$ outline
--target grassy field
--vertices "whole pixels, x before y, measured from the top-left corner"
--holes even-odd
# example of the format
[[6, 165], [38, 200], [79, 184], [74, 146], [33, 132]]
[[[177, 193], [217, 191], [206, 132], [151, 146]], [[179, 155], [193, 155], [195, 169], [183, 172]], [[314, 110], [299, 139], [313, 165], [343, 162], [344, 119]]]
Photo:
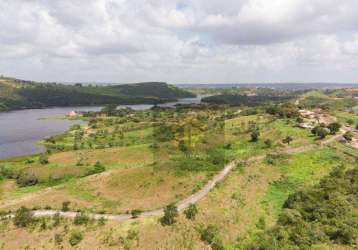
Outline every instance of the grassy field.
[[[78, 249], [85, 249], [90, 246], [99, 249], [125, 249], [129, 246], [133, 249], [205, 249], [209, 247], [200, 238], [200, 229], [208, 225], [215, 225], [219, 230], [219, 236], [227, 249], [241, 249], [255, 238], [256, 233], [274, 224], [279, 207], [277, 203], [281, 203], [288, 194], [283, 191], [288, 189], [292, 192], [305, 185], [314, 185], [322, 176], [327, 175], [332, 167], [343, 162], [348, 163], [347, 168], [355, 163], [343, 154], [337, 153], [331, 149], [325, 148], [318, 151], [295, 154], [283, 160], [277, 165], [268, 164], [264, 161], [260, 163], [253, 163], [236, 169], [206, 197], [198, 203], [199, 213], [194, 221], [188, 220], [182, 214], [175, 225], [166, 227], [161, 225], [157, 218], [138, 220], [122, 223], [108, 222], [103, 226], [98, 225], [98, 222], [93, 222], [86, 226], [76, 226], [70, 221], [63, 221], [59, 227], [49, 227], [45, 229], [37, 228], [30, 230], [19, 229], [9, 225], [11, 233], [1, 232], [0, 237], [7, 248], [12, 247], [16, 249], [20, 246], [24, 247], [30, 243], [24, 239], [34, 240], [36, 246], [43, 246], [47, 249], [56, 247], [54, 240], [55, 234], [61, 234], [63, 238], [62, 247], [70, 248], [68, 241], [72, 231], [81, 231], [84, 238], [78, 245]], [[22, 236], [20, 241], [11, 240], [15, 233]], [[133, 233], [135, 235], [134, 239], [127, 236]], [[86, 195], [78, 193], [82, 198]], [[51, 219], [46, 224], [51, 225]], [[342, 249], [337, 246], [332, 249]], [[281, 181], [284, 177], [288, 181]], [[135, 171], [135, 169], [124, 169], [129, 170]]]
[[282, 205], [289, 195], [298, 189], [303, 187], [305, 185], [315, 185], [321, 178], [329, 173], [333, 167], [344, 165], [348, 168], [353, 167], [355, 163], [354, 159], [334, 150], [330, 148], [322, 148], [324, 149], [310, 151], [289, 156], [285, 156], [278, 160], [274, 167], [278, 168], [281, 173], [280, 179], [270, 184], [264, 203], [268, 205], [268, 209], [273, 212], [276, 216], [281, 210]]
[[[198, 213], [194, 220], [189, 220], [181, 213], [173, 226], [163, 226], [157, 217], [128, 221], [124, 223], [89, 221], [84, 225], [75, 225], [72, 220], [61, 220], [60, 225], [54, 226], [54, 219], [44, 219], [28, 228], [19, 228], [5, 221], [0, 228], [0, 244], [6, 249], [58, 249], [71, 249], [71, 235], [80, 232], [83, 238], [75, 247], [79, 249], [215, 249], [204, 242], [202, 234], [209, 226], [215, 228], [215, 235], [226, 249], [243, 249], [257, 238], [257, 234], [274, 225], [288, 196], [304, 187], [315, 185], [335, 167], [343, 165], [348, 168], [355, 166], [356, 151], [338, 143], [329, 146], [321, 146], [309, 130], [298, 128], [296, 119], [267, 114], [261, 109], [254, 114], [240, 114], [238, 107], [211, 108], [146, 111], [120, 111], [124, 113], [114, 117], [102, 114], [85, 118], [89, 124], [74, 127], [66, 133], [43, 141], [51, 152], [47, 154], [21, 157], [0, 161], [1, 168], [13, 170], [13, 175], [0, 180], [0, 211], [15, 210], [22, 206], [32, 208], [61, 209], [64, 202], [69, 202], [69, 210], [102, 213], [129, 213], [133, 210], [149, 210], [159, 208], [180, 200], [200, 190], [210, 178], [232, 160], [241, 160], [234, 170], [207, 195], [197, 203]], [[37, 182], [26, 186], [19, 185], [18, 180], [21, 175], [36, 177]], [[302, 147], [308, 145], [306, 152], [288, 155], [277, 152], [290, 148]], [[249, 162], [244, 160], [257, 155], [267, 156], [264, 160]], [[93, 171], [100, 160], [100, 172]], [[255, 142], [252, 138], [254, 131], [259, 132]], [[288, 137], [293, 138], [289, 145], [283, 141]], [[307, 95], [322, 97], [318, 91]], [[46, 155], [48, 162], [41, 162]], [[19, 240], [15, 241], [15, 234]]]

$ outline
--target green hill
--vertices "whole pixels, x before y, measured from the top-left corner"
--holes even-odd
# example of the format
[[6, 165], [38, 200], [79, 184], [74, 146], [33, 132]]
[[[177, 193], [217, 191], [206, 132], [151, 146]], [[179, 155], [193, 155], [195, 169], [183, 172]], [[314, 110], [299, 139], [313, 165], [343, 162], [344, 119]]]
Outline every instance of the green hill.
[[27, 108], [40, 108], [58, 106], [78, 106], [93, 105], [116, 104], [151, 104], [168, 102], [177, 100], [179, 98], [194, 97], [193, 94], [166, 83], [154, 82], [104, 86], [83, 86], [82, 84], [68, 85], [56, 83], [42, 83], [30, 81], [26, 81], [13, 78], [0, 77], [0, 111]]

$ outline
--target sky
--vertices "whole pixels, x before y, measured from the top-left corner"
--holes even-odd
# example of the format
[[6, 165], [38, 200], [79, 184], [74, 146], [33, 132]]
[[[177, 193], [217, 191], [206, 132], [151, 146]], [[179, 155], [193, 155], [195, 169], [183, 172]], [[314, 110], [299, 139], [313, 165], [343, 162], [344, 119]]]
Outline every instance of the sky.
[[230, 83], [303, 82], [351, 82], [358, 83], [358, 0], [352, 0], [50, 0], [0, 0], [0, 74], [30, 80], [68, 82], [108, 82], [119, 83], [153, 81], [165, 81], [171, 83]]

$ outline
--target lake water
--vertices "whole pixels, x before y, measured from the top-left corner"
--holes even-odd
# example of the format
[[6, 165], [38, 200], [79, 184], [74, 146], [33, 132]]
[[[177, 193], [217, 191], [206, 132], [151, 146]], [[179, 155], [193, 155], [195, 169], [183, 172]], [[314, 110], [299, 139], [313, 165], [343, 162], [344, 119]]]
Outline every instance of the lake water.
[[[62, 119], [59, 118], [68, 114], [72, 111], [99, 111], [102, 107], [58, 107], [60, 108], [37, 109], [32, 109], [15, 111], [0, 113], [0, 159], [16, 156], [27, 155], [46, 151], [44, 147], [34, 144], [38, 141], [46, 137], [62, 133], [66, 131], [71, 125], [81, 123], [81, 121], [77, 121]], [[162, 104], [159, 106], [170, 107], [179, 104], [201, 103], [201, 97], [197, 97], [195, 98], [190, 98], [180, 99], [178, 102]], [[143, 110], [151, 108], [153, 105], [123, 105], [118, 108], [129, 107], [136, 110]]]

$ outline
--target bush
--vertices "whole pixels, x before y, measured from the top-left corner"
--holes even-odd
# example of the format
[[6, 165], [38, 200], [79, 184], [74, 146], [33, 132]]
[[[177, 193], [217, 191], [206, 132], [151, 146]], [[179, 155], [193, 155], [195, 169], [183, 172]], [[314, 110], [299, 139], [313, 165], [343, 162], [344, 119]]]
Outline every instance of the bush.
[[132, 240], [138, 240], [139, 236], [139, 232], [135, 230], [131, 229], [129, 231], [128, 229], [127, 235], [127, 239]]
[[132, 218], [138, 218], [138, 217], [142, 212], [142, 211], [138, 209], [135, 209], [131, 211]]
[[16, 181], [19, 186], [21, 187], [30, 186], [36, 185], [38, 182], [38, 178], [32, 173], [25, 172], [21, 172], [17, 177]]
[[91, 175], [101, 173], [105, 171], [106, 170], [104, 165], [102, 165], [98, 160], [93, 167], [93, 168], [89, 170], [88, 175]]
[[201, 240], [207, 243], [211, 246], [213, 250], [223, 250], [224, 248], [222, 243], [218, 236], [219, 231], [217, 227], [213, 225], [209, 225], [205, 228], [200, 230], [200, 232]]
[[194, 204], [190, 204], [188, 208], [184, 211], [184, 213], [187, 219], [194, 220], [196, 216], [196, 215], [198, 212], [197, 206]]
[[348, 141], [352, 141], [353, 137], [353, 136], [352, 132], [349, 131], [347, 132], [342, 136]]
[[15, 213], [15, 215], [13, 221], [15, 226], [20, 227], [26, 227], [30, 224], [34, 222], [34, 220], [33, 215], [31, 210], [25, 207], [20, 207]]
[[42, 231], [47, 229], [47, 225], [46, 220], [47, 219], [43, 218], [41, 220], [40, 228]]
[[164, 208], [164, 215], [161, 219], [162, 226], [163, 225], [171, 225], [175, 223], [176, 222], [176, 218], [178, 215], [178, 211], [176, 206], [173, 202], [172, 204], [170, 204]]
[[61, 245], [61, 244], [63, 241], [63, 236], [60, 234], [56, 233], [54, 236], [54, 241], [56, 245]]
[[281, 141], [284, 143], [285, 143], [289, 145], [291, 141], [292, 143], [293, 139], [291, 136], [288, 136], [286, 137]]
[[257, 142], [259, 138], [260, 134], [259, 130], [255, 129], [255, 130], [251, 132], [250, 137], [251, 135], [251, 140], [249, 141], [253, 142]]
[[57, 213], [52, 217], [53, 219], [53, 227], [56, 227], [60, 225], [61, 219], [60, 221], [61, 217], [60, 219], [60, 215], [61, 214]]
[[65, 212], [69, 211], [69, 207], [70, 203], [69, 201], [66, 201], [62, 203], [62, 209], [60, 209], [64, 212]]
[[324, 127], [320, 125], [321, 126], [318, 126], [314, 127], [311, 131], [311, 133], [319, 137], [321, 138], [319, 139], [324, 139], [330, 132], [330, 130], [329, 129]]
[[13, 178], [14, 174], [12, 170], [12, 169], [9, 168], [4, 166], [0, 166], [0, 180], [6, 178], [10, 179]]
[[83, 225], [88, 223], [90, 218], [86, 215], [83, 213], [77, 213], [74, 219], [74, 222], [72, 222], [76, 225]]
[[49, 163], [48, 156], [46, 154], [42, 154], [39, 158], [39, 163], [43, 165], [45, 165]]
[[326, 127], [330, 130], [331, 134], [337, 134], [335, 133], [339, 132], [340, 128], [341, 128], [341, 124], [336, 122], [332, 122], [334, 123], [331, 123]]
[[83, 240], [83, 236], [81, 232], [75, 231], [71, 233], [69, 240], [70, 245], [73, 246], [77, 245], [79, 243]]
[[272, 144], [272, 140], [268, 139], [267, 138], [264, 142], [264, 143], [267, 148], [271, 148]]
[[348, 119], [346, 122], [348, 123], [346, 124], [353, 125], [354, 123], [355, 122], [351, 119]]
[[106, 223], [106, 219], [104, 217], [100, 217], [98, 221], [98, 225], [100, 226], [104, 226]]

